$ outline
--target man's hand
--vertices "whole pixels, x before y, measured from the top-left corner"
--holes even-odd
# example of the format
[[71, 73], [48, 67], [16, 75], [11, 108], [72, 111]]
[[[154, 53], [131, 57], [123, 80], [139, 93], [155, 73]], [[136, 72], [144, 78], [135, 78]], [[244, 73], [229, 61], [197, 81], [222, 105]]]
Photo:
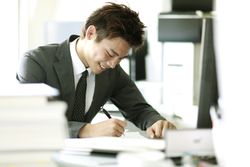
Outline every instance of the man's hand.
[[113, 119], [111, 119], [94, 124], [88, 124], [81, 128], [79, 133], [79, 137], [81, 138], [88, 137], [107, 136], [113, 136], [120, 137], [124, 132], [125, 128], [128, 122], [117, 119], [111, 118]]
[[176, 127], [170, 122], [166, 120], [158, 120], [158, 121], [154, 123], [151, 127], [147, 128], [146, 133], [147, 131], [147, 136], [151, 138], [163, 138], [165, 133], [166, 129], [176, 129]]

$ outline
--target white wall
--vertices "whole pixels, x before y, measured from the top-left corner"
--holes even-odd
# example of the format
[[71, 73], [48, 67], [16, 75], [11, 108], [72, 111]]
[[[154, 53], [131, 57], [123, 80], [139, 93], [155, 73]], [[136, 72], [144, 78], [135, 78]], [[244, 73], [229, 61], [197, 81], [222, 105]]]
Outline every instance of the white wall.
[[[250, 80], [249, 76], [250, 66], [250, 52], [249, 48], [250, 30], [249, 7], [249, 1], [242, 0], [234, 1], [218, 0], [216, 4], [218, 20], [217, 24], [215, 26], [216, 33], [215, 37], [216, 43], [216, 50], [218, 66], [219, 86], [221, 119], [214, 123], [214, 140], [217, 157], [220, 166], [244, 166], [249, 163], [250, 136], [246, 134], [249, 132], [250, 124], [249, 117], [250, 119], [250, 107], [249, 103], [250, 95]], [[229, 150], [234, 150], [233, 152]]]
[[0, 5], [0, 18], [1, 22], [0, 31], [0, 38], [1, 36], [0, 45], [1, 50], [0, 55], [0, 78], [1, 86], [4, 84], [8, 84], [11, 82], [15, 82], [15, 75], [17, 62], [18, 48], [18, 1], [14, 0], [10, 0], [8, 1], [3, 1], [5, 2]]

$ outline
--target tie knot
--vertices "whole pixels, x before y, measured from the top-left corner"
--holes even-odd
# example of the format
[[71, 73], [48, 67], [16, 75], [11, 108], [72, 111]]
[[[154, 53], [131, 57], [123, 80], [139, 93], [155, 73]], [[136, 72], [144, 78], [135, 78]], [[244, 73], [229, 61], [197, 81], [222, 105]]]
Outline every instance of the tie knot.
[[88, 70], [84, 70], [86, 71], [82, 72], [82, 77], [87, 78], [88, 74]]

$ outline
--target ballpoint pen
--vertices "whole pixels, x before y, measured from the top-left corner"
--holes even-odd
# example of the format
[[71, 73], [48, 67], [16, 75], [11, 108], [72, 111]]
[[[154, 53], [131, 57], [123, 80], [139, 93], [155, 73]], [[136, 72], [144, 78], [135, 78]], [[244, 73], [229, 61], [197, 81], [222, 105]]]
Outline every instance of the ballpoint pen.
[[101, 110], [110, 120], [112, 118], [109, 112], [102, 107], [101, 106]]

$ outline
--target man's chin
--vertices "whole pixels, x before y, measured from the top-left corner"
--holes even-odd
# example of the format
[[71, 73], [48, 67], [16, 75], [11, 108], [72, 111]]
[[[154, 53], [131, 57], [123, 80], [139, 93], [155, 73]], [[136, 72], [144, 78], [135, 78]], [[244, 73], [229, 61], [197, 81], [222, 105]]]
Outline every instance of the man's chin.
[[97, 75], [98, 74], [102, 73], [104, 70], [98, 69], [96, 69], [92, 71], [93, 73]]

